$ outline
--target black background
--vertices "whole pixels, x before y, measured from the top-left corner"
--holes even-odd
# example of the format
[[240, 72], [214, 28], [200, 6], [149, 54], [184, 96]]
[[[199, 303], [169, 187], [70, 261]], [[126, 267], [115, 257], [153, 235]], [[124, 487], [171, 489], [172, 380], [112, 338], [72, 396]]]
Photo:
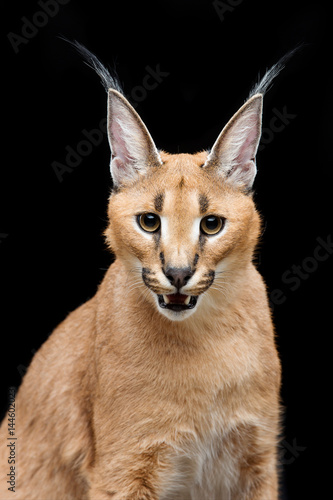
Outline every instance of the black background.
[[[5, 411], [9, 386], [18, 386], [34, 352], [67, 314], [94, 294], [111, 260], [101, 235], [106, 225], [106, 207], [111, 184], [109, 172], [109, 149], [106, 136], [70, 173], [64, 173], [60, 182], [51, 165], [55, 161], [65, 164], [67, 146], [76, 149], [84, 137], [83, 130], [95, 129], [106, 115], [106, 95], [97, 77], [59, 35], [80, 41], [107, 63], [116, 67], [126, 93], [131, 96], [159, 148], [172, 152], [193, 152], [211, 147], [222, 127], [244, 101], [257, 77], [300, 42], [305, 44], [289, 63], [265, 97], [263, 146], [257, 157], [256, 201], [264, 221], [264, 230], [258, 252], [258, 264], [272, 298], [278, 345], [283, 367], [284, 432], [281, 447], [282, 499], [326, 498], [328, 493], [331, 423], [329, 380], [331, 363], [332, 256], [324, 246], [319, 254], [327, 260], [314, 260], [319, 241], [329, 242], [332, 237], [332, 45], [329, 30], [330, 11], [328, 2], [226, 1], [227, 11], [212, 1], [124, 2], [88, 2], [70, 0], [53, 17], [36, 15], [43, 10], [37, 1], [16, 2], [7, 7], [3, 37], [4, 47], [2, 109], [2, 160], [0, 170], [1, 371], [1, 410]], [[148, 67], [168, 73], [154, 89], [142, 90]], [[7, 35], [11, 32], [21, 36], [27, 19], [43, 26], [24, 31], [31, 37], [14, 49]], [[293, 117], [276, 131], [271, 129], [281, 122], [271, 119], [284, 111]]]

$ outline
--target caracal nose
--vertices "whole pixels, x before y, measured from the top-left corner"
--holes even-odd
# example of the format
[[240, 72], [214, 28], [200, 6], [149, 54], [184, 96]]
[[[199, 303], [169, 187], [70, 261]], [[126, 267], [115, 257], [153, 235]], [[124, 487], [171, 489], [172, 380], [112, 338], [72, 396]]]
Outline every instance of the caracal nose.
[[185, 286], [193, 274], [193, 272], [190, 266], [188, 267], [181, 268], [171, 267], [167, 267], [164, 271], [164, 273], [170, 282], [170, 283], [176, 287], [178, 291], [184, 286]]

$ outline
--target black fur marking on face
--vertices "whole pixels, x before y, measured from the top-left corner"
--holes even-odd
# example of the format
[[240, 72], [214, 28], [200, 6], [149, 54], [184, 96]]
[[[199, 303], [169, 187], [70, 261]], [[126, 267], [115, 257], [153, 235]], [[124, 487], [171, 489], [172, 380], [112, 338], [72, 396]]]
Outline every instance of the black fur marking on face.
[[152, 234], [155, 244], [156, 251], [159, 247], [160, 242], [161, 234], [160, 230]]
[[213, 284], [215, 277], [215, 273], [213, 270], [209, 270], [209, 271], [204, 274], [203, 273], [203, 278], [199, 281], [195, 287], [192, 292], [196, 295], [199, 295], [203, 293], [208, 290], [209, 287]]
[[155, 275], [156, 274], [149, 269], [147, 268], [142, 268], [142, 278], [144, 282], [148, 287], [154, 284], [158, 284], [158, 280], [154, 277]]
[[215, 274], [214, 270], [209, 270], [208, 272], [203, 275], [206, 279], [207, 280], [203, 280], [199, 283], [209, 288], [213, 283], [215, 278]]
[[194, 258], [193, 265], [193, 269], [195, 269], [199, 259], [199, 254], [196, 253]]
[[204, 277], [208, 278], [208, 281], [213, 281], [215, 277], [215, 272], [214, 270], [210, 270], [202, 276], [204, 276]]
[[158, 193], [160, 194], [157, 194], [154, 200], [154, 206], [156, 211], [158, 212], [162, 212], [164, 199], [164, 194], [162, 193]]
[[152, 272], [147, 268], [142, 268], [142, 278], [144, 282], [146, 285], [147, 287], [150, 281], [149, 276], [149, 274]]
[[166, 265], [165, 264], [165, 260], [164, 253], [162, 252], [160, 252], [159, 256], [162, 266]]
[[207, 197], [205, 195], [201, 194], [199, 196], [199, 203], [200, 213], [202, 214], [208, 211], [209, 202]]
[[205, 235], [201, 233], [199, 237], [199, 248], [202, 253], [204, 246], [206, 242], [206, 237]]

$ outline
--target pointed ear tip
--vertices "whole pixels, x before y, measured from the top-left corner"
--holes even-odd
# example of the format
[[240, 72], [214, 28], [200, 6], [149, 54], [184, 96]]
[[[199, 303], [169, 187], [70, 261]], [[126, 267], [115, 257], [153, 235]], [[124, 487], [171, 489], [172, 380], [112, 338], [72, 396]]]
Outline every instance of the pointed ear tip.
[[123, 99], [123, 95], [118, 91], [112, 88], [109, 88], [108, 91], [108, 95], [109, 99], [114, 98], [112, 97], [117, 97]]
[[263, 93], [258, 93], [254, 94], [252, 97], [251, 95], [251, 99], [258, 98], [262, 99], [263, 97]]
[[249, 102], [255, 102], [255, 100], [258, 105], [262, 105], [263, 99], [263, 94], [261, 93], [257, 93], [250, 97]]
[[263, 106], [263, 94], [259, 93], [257, 93], [249, 98], [244, 104], [243, 107], [244, 110], [253, 111], [257, 114], [262, 114]]
[[122, 110], [124, 107], [129, 108], [134, 112], [135, 112], [131, 105], [125, 96], [120, 92], [112, 88], [111, 88], [109, 89], [108, 90], [108, 110], [118, 108], [120, 107]]

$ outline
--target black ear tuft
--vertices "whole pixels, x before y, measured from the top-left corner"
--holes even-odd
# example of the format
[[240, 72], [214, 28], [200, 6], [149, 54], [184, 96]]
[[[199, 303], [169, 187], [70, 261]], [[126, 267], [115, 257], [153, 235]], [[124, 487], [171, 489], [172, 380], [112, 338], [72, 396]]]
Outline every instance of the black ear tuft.
[[256, 94], [260, 94], [264, 95], [268, 91], [272, 84], [272, 82], [279, 74], [284, 68], [286, 64], [293, 56], [297, 52], [303, 47], [303, 44], [300, 44], [286, 54], [275, 64], [268, 70], [267, 70], [265, 74], [253, 87], [250, 93], [249, 98]]
[[115, 69], [106, 68], [97, 57], [97, 56], [90, 51], [82, 44], [75, 40], [73, 42], [68, 39], [61, 37], [66, 41], [72, 45], [79, 53], [83, 58], [86, 64], [96, 72], [101, 79], [101, 82], [107, 93], [110, 88], [116, 90], [124, 95], [124, 92], [120, 83], [118, 75]]

